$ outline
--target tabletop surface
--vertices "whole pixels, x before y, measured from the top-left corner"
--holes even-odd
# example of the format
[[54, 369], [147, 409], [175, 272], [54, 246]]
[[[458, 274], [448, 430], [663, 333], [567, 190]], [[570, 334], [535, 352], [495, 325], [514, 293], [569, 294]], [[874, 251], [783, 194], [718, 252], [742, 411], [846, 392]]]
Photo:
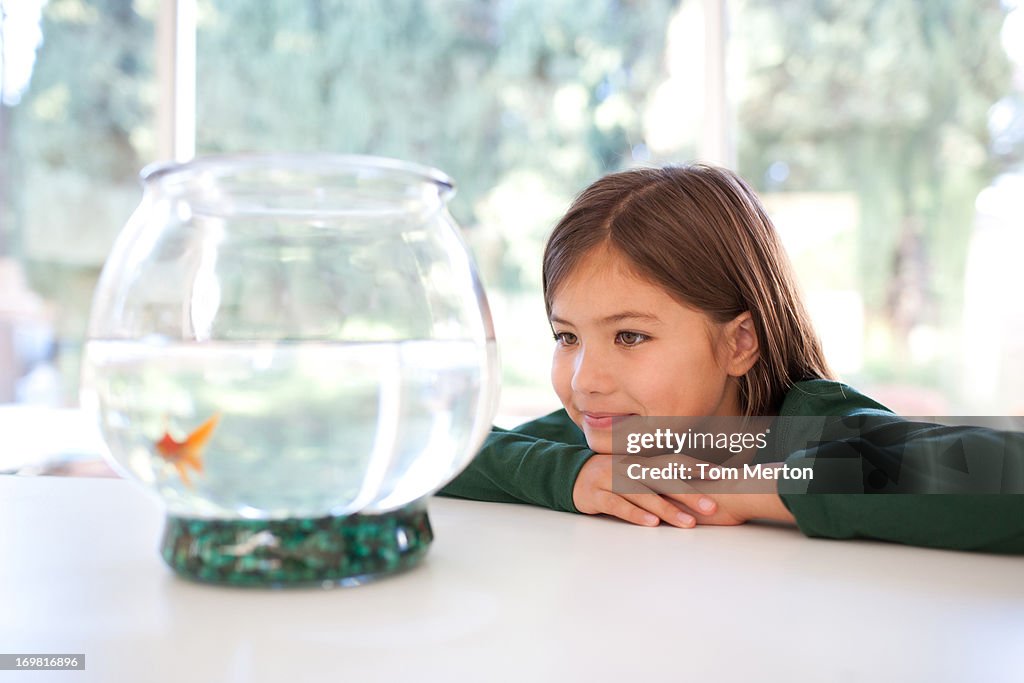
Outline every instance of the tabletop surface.
[[8, 653], [85, 653], [86, 671], [0, 672], [0, 681], [223, 681], [642, 680], [653, 675], [674, 680], [885, 681], [1024, 680], [1024, 558], [940, 551], [869, 542], [812, 540], [789, 528], [758, 525], [690, 530], [636, 527], [610, 519], [555, 512], [535, 507], [434, 498], [429, 509], [436, 538], [423, 564], [406, 573], [354, 588], [268, 590], [215, 587], [180, 580], [164, 565], [157, 552], [164, 517], [158, 502], [130, 481], [108, 479], [0, 476], [0, 651]]

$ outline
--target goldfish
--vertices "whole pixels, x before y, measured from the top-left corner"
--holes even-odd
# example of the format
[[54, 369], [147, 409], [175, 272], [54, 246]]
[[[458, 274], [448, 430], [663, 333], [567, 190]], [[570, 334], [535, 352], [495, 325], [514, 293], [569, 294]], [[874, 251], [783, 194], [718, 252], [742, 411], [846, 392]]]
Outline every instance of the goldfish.
[[197, 472], [201, 472], [203, 468], [202, 457], [202, 452], [220, 418], [220, 413], [215, 413], [187, 436], [183, 441], [175, 440], [166, 429], [162, 438], [155, 443], [155, 449], [158, 455], [175, 466], [182, 481], [185, 485], [191, 488], [192, 484], [186, 467], [190, 467]]

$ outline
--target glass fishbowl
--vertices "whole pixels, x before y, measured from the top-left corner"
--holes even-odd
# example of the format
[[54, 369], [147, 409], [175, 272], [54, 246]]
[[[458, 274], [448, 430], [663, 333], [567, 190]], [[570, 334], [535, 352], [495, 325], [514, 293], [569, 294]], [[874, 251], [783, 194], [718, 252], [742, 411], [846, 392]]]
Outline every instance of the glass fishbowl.
[[468, 464], [487, 433], [495, 410], [499, 382], [493, 325], [479, 278], [446, 203], [454, 191], [452, 180], [437, 170], [384, 158], [328, 155], [254, 155], [205, 158], [144, 168], [142, 201], [115, 242], [96, 288], [83, 357], [82, 404], [97, 416], [114, 468], [156, 493], [168, 509], [161, 556], [179, 574], [199, 581], [237, 585], [355, 584], [413, 566], [422, 558], [433, 537], [424, 501]]

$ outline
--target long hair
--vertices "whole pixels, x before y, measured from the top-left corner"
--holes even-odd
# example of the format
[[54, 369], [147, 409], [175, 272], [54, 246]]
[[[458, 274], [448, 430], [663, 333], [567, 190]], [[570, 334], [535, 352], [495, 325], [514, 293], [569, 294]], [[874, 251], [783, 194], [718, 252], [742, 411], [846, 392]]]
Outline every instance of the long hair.
[[774, 414], [795, 381], [833, 377], [804, 305], [791, 266], [772, 223], [755, 194], [745, 181], [729, 170], [701, 165], [631, 170], [604, 176], [582, 192], [554, 229], [546, 245], [543, 262], [544, 296], [549, 316], [555, 293], [581, 260], [595, 248], [604, 245], [623, 255], [637, 275], [663, 288], [679, 302], [703, 312], [720, 325], [749, 310], [759, 343], [759, 358], [740, 380], [740, 403], [745, 415]]

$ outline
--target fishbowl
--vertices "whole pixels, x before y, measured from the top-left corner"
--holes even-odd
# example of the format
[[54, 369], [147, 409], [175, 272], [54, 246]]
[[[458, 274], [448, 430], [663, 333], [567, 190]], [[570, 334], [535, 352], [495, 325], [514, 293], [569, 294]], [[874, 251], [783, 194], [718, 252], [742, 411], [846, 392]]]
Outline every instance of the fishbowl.
[[482, 285], [447, 205], [454, 183], [439, 170], [379, 157], [323, 155], [253, 155], [199, 158], [186, 163], [157, 164], [142, 170], [143, 199], [115, 242], [96, 288], [83, 356], [82, 404], [96, 415], [114, 468], [157, 494], [168, 510], [161, 555], [177, 573], [198, 581], [236, 585], [357, 584], [416, 565], [433, 539], [425, 499], [464, 469], [482, 443], [494, 415], [499, 382], [494, 332]]

